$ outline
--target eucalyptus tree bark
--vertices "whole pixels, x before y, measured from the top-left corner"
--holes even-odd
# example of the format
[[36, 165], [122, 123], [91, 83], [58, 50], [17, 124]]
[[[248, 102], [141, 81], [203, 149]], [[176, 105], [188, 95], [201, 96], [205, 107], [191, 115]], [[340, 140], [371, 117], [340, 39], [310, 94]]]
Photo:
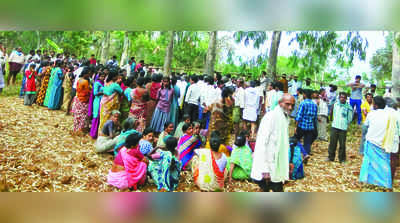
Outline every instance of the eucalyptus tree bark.
[[106, 31], [104, 35], [104, 36], [101, 49], [101, 54], [100, 63], [105, 64], [106, 64], [108, 57], [110, 45], [110, 38], [111, 34], [110, 31]]
[[175, 35], [175, 31], [169, 31], [170, 38], [169, 43], [166, 50], [166, 55], [165, 55], [163, 71], [164, 71], [164, 76], [169, 76], [171, 73], [171, 64], [173, 56], [173, 48]]
[[41, 41], [40, 36], [40, 32], [38, 29], [36, 32], [37, 40], [37, 44], [36, 49], [40, 49], [40, 45]]
[[217, 40], [217, 31], [211, 31], [213, 32], [209, 32], [210, 37], [209, 42], [206, 58], [206, 61], [204, 70], [205, 74], [212, 75], [213, 77], [214, 73], [214, 67], [216, 58]]
[[271, 45], [269, 53], [268, 62], [267, 74], [270, 75], [272, 75], [274, 80], [278, 79], [277, 78], [276, 72], [276, 68], [278, 52], [281, 36], [281, 31], [273, 31]]
[[393, 44], [392, 46], [393, 50], [392, 69], [392, 80], [393, 88], [392, 90], [393, 96], [398, 97], [400, 96], [400, 52], [398, 42], [400, 39], [400, 33], [395, 31]]
[[121, 58], [120, 66], [124, 66], [126, 63], [126, 61], [128, 57], [129, 49], [130, 45], [129, 32], [127, 31], [125, 31], [124, 38], [123, 52]]

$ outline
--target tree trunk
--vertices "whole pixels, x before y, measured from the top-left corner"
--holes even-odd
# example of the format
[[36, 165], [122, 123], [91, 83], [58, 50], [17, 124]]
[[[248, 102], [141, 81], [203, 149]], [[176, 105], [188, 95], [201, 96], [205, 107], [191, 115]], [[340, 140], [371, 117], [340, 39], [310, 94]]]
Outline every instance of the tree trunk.
[[103, 39], [101, 51], [101, 56], [100, 63], [104, 64], [105, 65], [107, 61], [108, 57], [109, 50], [110, 44], [110, 35], [111, 35], [110, 31], [106, 31]]
[[163, 68], [164, 72], [164, 76], [169, 76], [171, 72], [171, 65], [173, 54], [173, 48], [175, 33], [175, 31], [169, 31], [170, 37], [170, 41], [167, 47], [166, 52], [164, 63], [164, 67]]
[[400, 34], [399, 32], [395, 32], [394, 36], [393, 47], [392, 45], [393, 50], [392, 69], [392, 82], [393, 86], [392, 91], [394, 97], [399, 97], [400, 95], [400, 57], [399, 53], [400, 53], [398, 44], [397, 42], [400, 38]]
[[213, 31], [208, 34], [210, 35], [209, 44], [206, 57], [206, 62], [204, 70], [205, 74], [213, 76], [214, 74], [214, 67], [216, 58], [217, 42], [217, 31]]
[[40, 45], [41, 41], [40, 36], [40, 31], [38, 30], [36, 31], [37, 39], [37, 45], [36, 49], [40, 49]]
[[126, 63], [126, 61], [128, 57], [128, 53], [130, 45], [129, 34], [129, 32], [127, 31], [125, 31], [124, 39], [123, 52], [121, 58], [120, 66], [124, 66]]
[[267, 73], [268, 75], [272, 75], [274, 80], [277, 80], [276, 67], [278, 51], [281, 37], [281, 31], [273, 31], [272, 39], [271, 44], [268, 61]]

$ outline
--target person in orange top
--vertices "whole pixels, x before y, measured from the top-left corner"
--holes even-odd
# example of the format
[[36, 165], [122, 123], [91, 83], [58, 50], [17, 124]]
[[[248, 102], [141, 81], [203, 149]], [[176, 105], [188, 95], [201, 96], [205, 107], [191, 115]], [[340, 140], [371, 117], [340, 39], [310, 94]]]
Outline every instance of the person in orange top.
[[284, 88], [283, 89], [284, 93], [288, 93], [288, 82], [286, 78], [286, 74], [282, 74], [282, 79], [278, 82], [281, 82], [282, 83]]
[[74, 131], [77, 132], [83, 133], [89, 129], [89, 120], [88, 111], [90, 94], [91, 90], [89, 82], [89, 77], [92, 75], [93, 71], [89, 68], [85, 67], [87, 68], [84, 68], [80, 76], [80, 78], [77, 85], [77, 92], [76, 96], [74, 100], [73, 110], [74, 116]]
[[35, 100], [36, 92], [35, 78], [37, 75], [36, 71], [35, 70], [36, 65], [35, 64], [31, 64], [28, 71], [27, 69], [25, 73], [26, 79], [25, 92], [24, 101], [24, 105], [31, 106]]

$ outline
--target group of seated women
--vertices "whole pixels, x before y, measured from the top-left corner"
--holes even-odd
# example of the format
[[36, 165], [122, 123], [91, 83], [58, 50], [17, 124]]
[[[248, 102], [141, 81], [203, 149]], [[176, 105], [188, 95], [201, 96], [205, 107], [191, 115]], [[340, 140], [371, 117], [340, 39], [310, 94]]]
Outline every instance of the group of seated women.
[[[192, 175], [194, 183], [203, 191], [224, 191], [225, 181], [240, 180], [250, 180], [253, 157], [253, 152], [249, 145], [247, 132], [240, 133], [236, 138], [232, 149], [227, 153], [219, 132], [215, 131], [210, 134], [210, 138], [206, 141], [200, 133], [200, 124], [184, 120], [174, 132], [174, 123], [166, 122], [163, 130], [157, 138], [152, 128], [147, 128], [141, 133], [135, 130], [140, 124], [138, 120], [130, 117], [123, 122], [120, 134], [115, 133], [119, 127], [117, 123], [119, 115], [116, 111], [103, 128], [103, 136], [99, 137], [97, 144], [103, 143], [102, 151], [112, 152], [115, 156], [114, 162], [107, 179], [109, 184], [120, 189], [130, 188], [137, 190], [138, 186], [145, 184], [147, 180], [154, 183], [160, 191], [175, 191], [179, 184], [181, 171], [189, 171]], [[299, 171], [299, 157], [300, 149], [296, 142], [292, 142], [289, 151], [291, 158], [291, 165], [296, 164], [292, 175], [295, 180], [304, 176]]]

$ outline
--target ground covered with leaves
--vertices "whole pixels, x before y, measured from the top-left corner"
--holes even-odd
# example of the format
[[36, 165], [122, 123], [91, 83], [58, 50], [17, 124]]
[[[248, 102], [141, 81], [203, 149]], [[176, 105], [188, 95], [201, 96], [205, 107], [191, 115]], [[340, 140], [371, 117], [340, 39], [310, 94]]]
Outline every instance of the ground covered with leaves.
[[[31, 107], [23, 106], [23, 100], [15, 97], [0, 97], [0, 191], [22, 192], [27, 191], [120, 191], [106, 184], [106, 177], [112, 165], [113, 157], [108, 154], [97, 154], [94, 150], [94, 141], [89, 137], [72, 136], [73, 120], [72, 116], [67, 116], [61, 111], [51, 111], [46, 108], [35, 105]], [[348, 162], [342, 165], [337, 162], [326, 162], [328, 143], [318, 141], [313, 144], [313, 155], [305, 169], [306, 178], [300, 180], [288, 182], [285, 186], [285, 191], [292, 192], [313, 191], [317, 192], [328, 191], [385, 191], [384, 189], [373, 186], [359, 184], [358, 179], [362, 157], [357, 153], [361, 134], [357, 128], [352, 128], [348, 134], [347, 147]], [[237, 191], [259, 191], [258, 186], [248, 181], [235, 181], [226, 185], [225, 190], [230, 192]], [[189, 172], [183, 172], [177, 191], [200, 191], [194, 184]], [[138, 191], [158, 191], [152, 183], [147, 183]], [[400, 192], [400, 178], [398, 175], [394, 184], [394, 191]]]

